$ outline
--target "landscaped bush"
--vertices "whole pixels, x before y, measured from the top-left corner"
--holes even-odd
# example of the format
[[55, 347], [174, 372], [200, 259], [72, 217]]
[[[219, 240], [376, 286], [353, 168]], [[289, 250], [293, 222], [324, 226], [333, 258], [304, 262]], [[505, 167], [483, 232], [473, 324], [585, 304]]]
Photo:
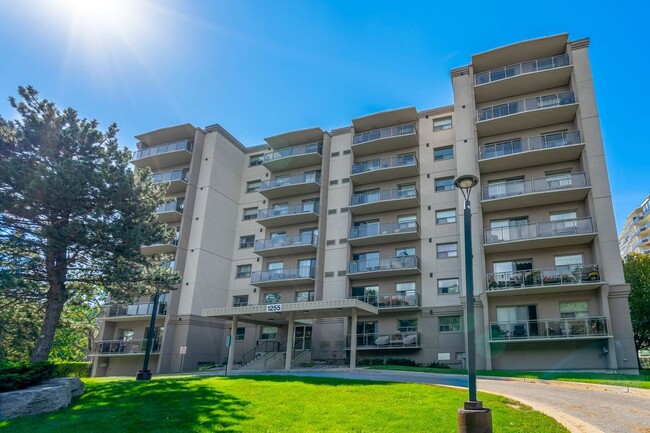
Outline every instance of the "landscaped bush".
[[55, 365], [55, 377], [90, 377], [91, 363], [89, 362], [57, 362]]
[[385, 363], [386, 365], [405, 366], [417, 366], [416, 362], [414, 360], [405, 358], [388, 358]]
[[4, 392], [13, 391], [26, 388], [40, 384], [42, 382], [55, 376], [55, 365], [49, 362], [43, 362], [34, 364], [17, 364], [0, 369], [0, 392]]
[[384, 365], [384, 360], [381, 358], [362, 358], [357, 360], [357, 365], [360, 366], [383, 365]]
[[431, 363], [423, 365], [424, 367], [431, 368], [444, 369], [448, 369], [450, 368], [449, 365], [435, 361]]

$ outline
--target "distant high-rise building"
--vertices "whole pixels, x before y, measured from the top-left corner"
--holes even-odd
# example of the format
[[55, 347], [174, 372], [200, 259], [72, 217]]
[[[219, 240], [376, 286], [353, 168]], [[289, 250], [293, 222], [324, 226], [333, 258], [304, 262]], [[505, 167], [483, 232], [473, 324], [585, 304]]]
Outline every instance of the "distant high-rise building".
[[648, 195], [641, 205], [630, 214], [627, 219], [624, 227], [619, 236], [619, 244], [620, 254], [623, 258], [632, 253], [650, 254], [650, 195]]

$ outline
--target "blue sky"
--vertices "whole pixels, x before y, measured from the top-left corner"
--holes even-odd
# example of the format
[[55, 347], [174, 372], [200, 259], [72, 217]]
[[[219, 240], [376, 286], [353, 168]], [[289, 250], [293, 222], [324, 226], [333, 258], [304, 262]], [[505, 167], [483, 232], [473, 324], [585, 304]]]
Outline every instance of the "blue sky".
[[[16, 86], [30, 84], [60, 106], [74, 106], [83, 116], [97, 118], [103, 126], [118, 122], [122, 145], [133, 147], [135, 134], [187, 121], [201, 127], [218, 122], [247, 146], [262, 144], [263, 137], [316, 125], [326, 129], [349, 125], [351, 118], [387, 109], [414, 106], [421, 110], [453, 103], [449, 69], [469, 63], [473, 54], [522, 40], [566, 32], [574, 39], [591, 37], [590, 53], [618, 228], [650, 191], [647, 174], [648, 132], [644, 127], [648, 122], [649, 18], [650, 7], [642, 1], [614, 2], [597, 1], [489, 2], [275, 1], [137, 0], [0, 0], [0, 54], [0, 98], [16, 95]], [[7, 102], [0, 102], [0, 116], [14, 117]]]

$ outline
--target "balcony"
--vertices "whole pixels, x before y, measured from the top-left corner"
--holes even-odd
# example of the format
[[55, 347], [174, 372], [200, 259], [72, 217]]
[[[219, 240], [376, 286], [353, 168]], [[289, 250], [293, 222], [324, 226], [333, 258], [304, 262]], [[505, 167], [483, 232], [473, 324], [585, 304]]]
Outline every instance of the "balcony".
[[489, 184], [482, 188], [482, 199], [481, 204], [483, 212], [499, 211], [532, 206], [539, 206], [584, 200], [590, 189], [585, 172], [568, 174], [564, 176], [550, 176], [526, 180], [519, 179]]
[[352, 246], [363, 246], [383, 244], [392, 242], [415, 241], [420, 239], [420, 225], [415, 221], [410, 221], [406, 222], [370, 223], [355, 227], [349, 229], [348, 243]]
[[381, 311], [403, 311], [420, 310], [421, 302], [420, 294], [413, 292], [396, 292], [398, 293], [382, 294], [368, 294], [361, 296], [352, 296], [348, 299], [356, 299], [376, 307]]
[[313, 284], [315, 279], [315, 267], [311, 266], [303, 266], [305, 267], [276, 269], [258, 272], [252, 272], [251, 277], [251, 285], [252, 285], [262, 288], [283, 287], [289, 285]]
[[308, 174], [302, 174], [291, 176], [284, 176], [275, 178], [261, 183], [260, 193], [269, 199], [274, 199], [320, 192], [321, 182], [321, 177], [320, 173], [310, 173]]
[[597, 316], [582, 318], [566, 318], [491, 322], [490, 343], [504, 343], [534, 341], [582, 340], [593, 339], [604, 339], [612, 337], [608, 330], [607, 317]]
[[419, 195], [418, 190], [413, 186], [408, 188], [398, 188], [382, 190], [376, 190], [353, 194], [351, 198], [349, 210], [353, 215], [360, 215], [419, 207]]
[[479, 166], [481, 173], [489, 173], [553, 163], [571, 161], [579, 159], [584, 148], [579, 131], [567, 132], [515, 139], [484, 145], [479, 148]]
[[401, 256], [399, 257], [380, 258], [361, 260], [354, 260], [349, 262], [347, 275], [351, 280], [360, 279], [366, 279], [410, 275], [418, 275], [421, 273], [420, 268], [420, 258], [416, 256]]
[[312, 203], [306, 204], [302, 204], [278, 206], [273, 208], [260, 210], [258, 212], [257, 220], [263, 227], [275, 227], [289, 225], [299, 224], [318, 221], [320, 208], [318, 204]]
[[354, 185], [359, 185], [417, 176], [419, 175], [419, 165], [415, 154], [410, 154], [386, 158], [376, 159], [368, 161], [358, 162], [353, 164], [350, 178]]
[[515, 225], [506, 227], [490, 228], [485, 230], [484, 245], [485, 253], [490, 253], [514, 251], [562, 246], [589, 244], [596, 236], [591, 217], [583, 218]]
[[310, 233], [295, 236], [283, 237], [279, 237], [271, 239], [261, 240], [255, 241], [254, 250], [255, 253], [263, 257], [271, 257], [292, 254], [315, 253], [318, 242], [318, 236], [314, 234]]
[[138, 167], [150, 167], [154, 169], [158, 169], [170, 166], [185, 164], [189, 164], [192, 158], [193, 140], [181, 140], [156, 146], [148, 147], [134, 152], [133, 157], [132, 164]]
[[488, 273], [486, 277], [486, 292], [488, 296], [506, 296], [572, 292], [577, 291], [592, 290], [600, 287], [602, 283], [598, 265], [568, 265], [564, 266], [497, 273]]
[[160, 206], [156, 209], [156, 213], [159, 221], [166, 223], [175, 223], [181, 221], [182, 215], [184, 208], [184, 197], [182, 197], [164, 205]]
[[189, 168], [157, 173], [153, 174], [153, 183], [156, 184], [160, 183], [169, 182], [169, 184], [166, 192], [169, 194], [185, 192], [187, 187], [188, 180]]
[[272, 151], [266, 152], [263, 157], [263, 164], [269, 171], [274, 172], [289, 170], [302, 167], [320, 165], [322, 161], [322, 142], [314, 142], [312, 143], [278, 148]]
[[476, 127], [479, 136], [486, 136], [568, 122], [574, 119], [578, 107], [573, 91], [565, 92], [540, 96], [513, 101], [489, 107], [478, 109]]
[[476, 102], [483, 102], [531, 92], [539, 90], [559, 87], [567, 85], [570, 80], [573, 67], [570, 62], [568, 53], [510, 65], [475, 74], [475, 86], [474, 90]]
[[[420, 349], [422, 345], [420, 332], [408, 331], [410, 332], [403, 332], [384, 334], [377, 333], [355, 334], [357, 350], [408, 349]], [[346, 349], [349, 350], [351, 346], [351, 335], [346, 335]]]
[[[93, 342], [89, 356], [124, 356], [143, 355], [145, 352], [147, 343], [147, 339], [135, 339], [133, 340], [105, 340]], [[160, 350], [160, 342], [156, 338], [152, 344], [151, 354], [158, 354]]]
[[143, 255], [147, 256], [159, 254], [175, 254], [177, 247], [178, 243], [178, 239], [175, 239], [169, 242], [163, 242], [146, 245], [141, 246], [141, 251]]
[[[143, 303], [125, 305], [112, 305], [106, 306], [102, 312], [102, 319], [114, 321], [133, 321], [142, 318], [149, 319], [153, 311], [153, 302]], [[157, 313], [158, 317], [165, 316], [167, 312], [167, 304], [163, 302], [159, 303]]]
[[416, 123], [409, 123], [400, 125], [376, 129], [364, 132], [358, 133], [354, 135], [351, 149], [355, 156], [361, 156], [410, 148], [418, 146], [418, 141]]

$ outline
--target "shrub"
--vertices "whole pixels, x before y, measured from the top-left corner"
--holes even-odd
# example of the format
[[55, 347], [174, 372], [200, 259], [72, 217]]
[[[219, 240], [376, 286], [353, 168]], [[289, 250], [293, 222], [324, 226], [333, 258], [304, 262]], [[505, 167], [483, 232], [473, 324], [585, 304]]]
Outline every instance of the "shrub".
[[91, 363], [89, 362], [57, 362], [55, 365], [55, 377], [90, 377]]
[[404, 366], [417, 366], [416, 362], [414, 360], [405, 358], [390, 358], [388, 359], [387, 359], [385, 364], [387, 365]]
[[381, 358], [362, 358], [357, 360], [357, 366], [361, 366], [384, 365], [384, 360]]
[[8, 392], [26, 388], [37, 385], [55, 376], [55, 365], [49, 362], [42, 362], [34, 364], [17, 364], [0, 369], [0, 392]]
[[449, 365], [435, 361], [434, 362], [422, 366], [424, 366], [430, 368], [444, 369], [448, 369], [450, 368]]

